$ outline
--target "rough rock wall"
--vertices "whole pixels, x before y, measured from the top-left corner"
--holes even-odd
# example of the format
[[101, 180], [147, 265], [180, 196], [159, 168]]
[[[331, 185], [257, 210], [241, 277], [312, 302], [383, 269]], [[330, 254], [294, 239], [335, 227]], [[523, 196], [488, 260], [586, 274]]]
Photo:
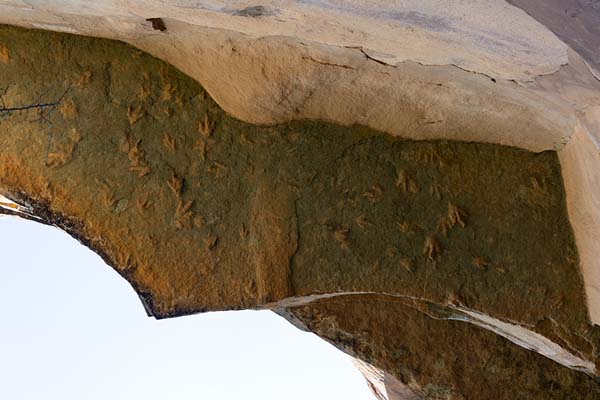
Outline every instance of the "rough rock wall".
[[[259, 3], [245, 0], [227, 1], [200, 1], [180, 0], [175, 2], [136, 0], [117, 2], [101, 0], [84, 4], [67, 0], [37, 1], [6, 0], [0, 3], [0, 23], [123, 40], [168, 62], [201, 83], [224, 110], [245, 121], [259, 124], [285, 122], [291, 119], [318, 119], [349, 125], [357, 123], [404, 138], [423, 139], [455, 139], [512, 145], [536, 151], [561, 148], [572, 134], [576, 123], [575, 108], [554, 91], [534, 92], [524, 84], [535, 85], [539, 77], [558, 72], [576, 56], [549, 30], [522, 11], [501, 0], [453, 0], [450, 7], [433, 0], [403, 1], [269, 1]], [[559, 84], [576, 94], [586, 83], [573, 79]]]
[[[363, 127], [344, 127], [321, 122], [294, 122], [273, 126], [254, 126], [225, 114], [197, 83], [166, 64], [128, 46], [112, 41], [2, 27], [0, 33], [0, 192], [20, 206], [0, 208], [5, 212], [59, 226], [102, 255], [136, 290], [152, 316], [167, 317], [210, 310], [265, 307], [275, 309], [395, 377], [416, 393], [431, 398], [514, 398], [543, 398], [548, 392], [557, 398], [590, 398], [597, 390], [599, 331], [588, 322], [577, 251], [569, 223], [559, 163], [555, 152], [534, 153], [506, 146], [465, 142], [400, 140]], [[507, 369], [510, 357], [521, 360], [502, 376], [486, 369], [490, 359]], [[522, 379], [521, 384], [505, 389], [507, 379]], [[523, 368], [540, 379], [519, 378]], [[439, 347], [440, 355], [422, 353]], [[485, 376], [490, 385], [477, 386]], [[388, 334], [406, 328], [406, 334]]]
[[294, 119], [325, 120], [349, 126], [357, 123], [405, 139], [450, 139], [510, 145], [534, 151], [558, 149], [567, 193], [568, 209], [578, 247], [591, 321], [600, 325], [600, 197], [600, 134], [600, 79], [596, 54], [600, 54], [599, 9], [596, 1], [578, 0], [527, 1], [479, 0], [360, 1], [356, 0], [264, 1], [154, 1], [140, 0], [83, 2], [67, 0], [0, 0], [0, 23], [123, 40], [166, 61], [198, 81], [225, 111], [247, 122], [262, 124], [284, 123]]
[[[497, 399], [501, 400], [524, 399], [600, 399], [600, 383], [588, 375], [563, 367], [547, 358], [515, 345], [496, 334], [457, 320], [446, 320], [413, 305], [375, 296], [366, 296], [359, 298], [350, 296], [345, 298], [331, 299], [292, 309], [294, 316], [306, 322], [308, 328], [348, 353], [368, 362], [382, 371], [388, 400], [445, 399]], [[396, 378], [399, 382], [388, 378], [386, 374]]]

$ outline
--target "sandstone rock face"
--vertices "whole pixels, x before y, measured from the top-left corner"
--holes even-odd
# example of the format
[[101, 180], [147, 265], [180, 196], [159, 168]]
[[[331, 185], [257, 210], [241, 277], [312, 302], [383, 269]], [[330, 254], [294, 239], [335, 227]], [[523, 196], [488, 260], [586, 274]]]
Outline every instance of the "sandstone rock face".
[[[167, 61], [200, 82], [224, 110], [245, 121], [262, 124], [309, 118], [336, 122], [344, 125], [361, 124], [404, 138], [427, 139], [440, 138], [508, 144], [536, 151], [562, 148], [575, 129], [578, 111], [590, 103], [572, 107], [559, 90], [535, 90], [524, 86], [526, 82], [538, 89], [537, 78], [558, 72], [577, 56], [551, 32], [520, 9], [498, 0], [477, 1], [454, 0], [451, 7], [442, 7], [435, 1], [306, 1], [264, 2], [259, 5], [246, 1], [203, 1], [151, 2], [141, 0], [116, 3], [103, 0], [84, 5], [60, 0], [35, 2], [7, 1], [0, 3], [0, 22], [36, 28], [120, 39]], [[571, 74], [568, 82], [561, 80], [557, 85], [577, 94], [591, 83], [583, 74]], [[155, 29], [151, 23], [159, 18], [164, 29]]]
[[[339, 126], [321, 122], [296, 122], [266, 127], [250, 125], [225, 114], [196, 82], [164, 63], [126, 45], [104, 40], [2, 27], [0, 41], [7, 61], [1, 65], [0, 178], [2, 195], [15, 203], [3, 202], [2, 211], [61, 227], [104, 257], [135, 288], [151, 316], [162, 318], [205, 311], [271, 307], [391, 376], [400, 387], [425, 398], [587, 398], [597, 392], [599, 330], [589, 323], [576, 245], [569, 225], [559, 161], [555, 152], [534, 153], [507, 146], [466, 142], [398, 140], [367, 128]], [[521, 373], [523, 368], [537, 376], [536, 381]], [[519, 382], [508, 390], [505, 381]], [[508, 366], [518, 359], [518, 368]]]
[[496, 334], [465, 323], [458, 319], [444, 319], [410, 305], [376, 296], [366, 296], [362, 299], [354, 297], [332, 299], [293, 309], [294, 315], [305, 321], [310, 329], [350, 353], [378, 367], [396, 379], [389, 379], [384, 375], [387, 399], [565, 399], [596, 399], [600, 394], [598, 382], [585, 374], [563, 367], [547, 358], [515, 345]]
[[600, 83], [598, 79], [598, 5], [580, 0], [526, 1], [487, 1], [453, 0], [450, 7], [433, 0], [409, 1], [310, 1], [294, 2], [205, 1], [149, 2], [142, 0], [121, 2], [101, 1], [92, 2], [6, 0], [0, 3], [0, 23], [124, 40], [172, 64], [200, 82], [225, 111], [245, 121], [260, 124], [283, 123], [293, 119], [325, 120], [345, 125], [360, 124], [399, 137], [417, 139], [449, 139], [504, 144], [535, 151], [560, 150], [577, 134], [570, 153], [587, 153], [576, 147], [591, 140], [593, 148], [582, 163], [567, 155], [560, 160], [571, 176], [565, 177], [569, 209], [579, 249], [591, 321], [600, 324], [600, 246], [596, 245], [600, 229], [598, 177], [589, 171], [599, 171]]
[[[212, 310], [269, 307], [302, 329], [310, 330], [358, 358], [375, 394], [382, 399], [600, 399], [599, 372], [600, 270], [600, 84], [594, 44], [600, 43], [595, 5], [573, 1], [534, 2], [456, 1], [447, 9], [432, 1], [408, 2], [186, 2], [32, 2], [0, 1], [0, 23], [118, 39], [132, 44], [2, 26], [0, 36], [0, 212], [59, 226], [98, 253], [134, 287], [150, 315], [163, 318]], [[179, 68], [185, 74], [137, 49], [145, 50]]]

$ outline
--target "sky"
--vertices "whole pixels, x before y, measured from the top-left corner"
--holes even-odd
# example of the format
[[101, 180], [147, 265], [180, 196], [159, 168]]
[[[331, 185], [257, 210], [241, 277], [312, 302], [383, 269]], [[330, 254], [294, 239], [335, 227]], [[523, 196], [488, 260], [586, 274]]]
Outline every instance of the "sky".
[[58, 229], [11, 217], [0, 217], [0, 303], [2, 310], [0, 321], [0, 399], [21, 400], [100, 400], [112, 399], [175, 400], [198, 399], [223, 400], [257, 399], [314, 400], [330, 399], [373, 400], [365, 380], [351, 362], [351, 358], [311, 333], [301, 331], [270, 311], [248, 311], [211, 313], [158, 321], [146, 316], [141, 303], [128, 283], [102, 261], [98, 256]]

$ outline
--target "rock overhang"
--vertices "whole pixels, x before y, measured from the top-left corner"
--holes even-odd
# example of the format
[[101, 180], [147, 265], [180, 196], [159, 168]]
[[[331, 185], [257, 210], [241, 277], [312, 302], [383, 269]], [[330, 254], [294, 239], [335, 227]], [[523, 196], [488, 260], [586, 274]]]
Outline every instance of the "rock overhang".
[[[63, 2], [34, 4], [9, 2], [0, 6], [12, 11], [5, 16], [10, 23], [41, 28], [122, 39], [169, 62], [203, 84], [219, 105], [237, 118], [262, 125], [268, 137], [277, 128], [264, 125], [305, 118], [347, 125], [361, 124], [401, 138], [420, 139], [445, 139], [504, 144], [538, 152], [558, 149], [570, 222], [573, 226], [593, 323], [598, 317], [594, 272], [597, 264], [598, 187], [594, 169], [598, 162], [597, 127], [598, 83], [587, 63], [538, 23], [520, 11], [501, 2], [486, 2], [515, 17], [512, 25], [524, 23], [515, 33], [501, 38], [514, 46], [514, 52], [502, 53], [502, 63], [489, 57], [490, 41], [475, 40], [472, 35], [455, 38], [456, 30], [446, 29], [461, 19], [435, 27], [436, 13], [452, 19], [455, 10], [435, 10], [426, 15], [428, 3], [404, 6], [389, 4], [406, 34], [425, 37], [421, 43], [450, 36], [444, 47], [428, 46], [435, 58], [446, 51], [446, 61], [439, 66], [419, 58], [424, 52], [412, 50], [408, 58], [387, 48], [368, 45], [370, 39], [381, 43], [380, 32], [396, 32], [384, 23], [373, 37], [358, 44], [333, 41], [320, 30], [322, 41], [298, 33], [289, 25], [266, 34], [264, 30], [278, 14], [273, 5], [250, 5], [242, 1], [229, 8], [176, 11], [166, 8], [112, 8], [100, 2], [82, 11], [81, 5]], [[296, 190], [276, 196], [273, 183], [255, 186], [244, 205], [256, 203], [261, 212], [245, 216], [253, 227], [261, 226], [249, 247], [252, 268], [241, 276], [244, 283], [219, 292], [208, 303], [188, 308], [175, 306], [195, 297], [189, 294], [204, 284], [183, 268], [175, 267], [172, 277], [182, 278], [189, 289], [173, 291], [171, 283], [151, 289], [133, 283], [149, 311], [159, 318], [218, 308], [256, 307], [266, 303], [273, 307], [301, 308], [303, 301], [277, 304], [277, 300], [299, 294], [313, 301], [330, 294], [347, 295], [342, 286], [360, 296], [371, 294], [362, 276], [353, 284], [333, 275], [334, 288], [304, 288], [280, 269], [288, 260], [305, 257], [298, 243], [297, 209]], [[591, 340], [589, 326], [581, 343], [575, 338], [587, 323], [582, 322], [575, 336], [556, 331], [542, 310], [539, 319], [519, 321], [529, 330], [542, 332], [555, 343], [567, 344], [567, 357], [591, 357], [584, 340]], [[164, 178], [170, 191], [177, 197], [174, 228], [185, 228], [198, 210], [193, 200], [185, 199], [190, 179], [174, 170]], [[379, 10], [366, 13], [335, 2], [299, 3], [299, 7], [339, 14], [323, 14], [343, 27], [345, 19], [373, 22], [373, 17], [391, 18], [377, 3], [368, 7]], [[143, 176], [156, 164], [148, 163], [136, 132], [124, 125], [119, 149], [129, 161], [129, 172]], [[366, 230], [373, 221], [361, 214], [352, 221], [353, 231], [342, 221], [323, 221], [325, 229], [342, 248], [356, 239], [354, 230]], [[62, 169], [76, 152], [82, 137], [72, 131], [50, 154], [51, 169]], [[113, 182], [100, 179], [95, 190], [120, 213], [129, 206], [118, 197]], [[426, 233], [428, 228], [419, 233], [425, 243], [419, 256], [434, 260], [447, 244]], [[460, 308], [482, 299], [465, 288], [436, 303]], [[156, 122], [158, 114], [143, 109], [144, 99], [124, 110], [130, 125], [143, 124], [147, 114]], [[530, 181], [524, 197], [535, 204], [549, 183], [537, 176]], [[215, 103], [197, 121], [199, 133], [207, 132], [219, 118]], [[134, 268], [123, 268], [122, 274], [132, 282], [151, 282], [161, 270], [152, 268], [134, 277]], [[480, 25], [468, 20], [466, 30], [478, 28], [480, 38], [497, 28], [496, 34], [507, 28], [496, 21]], [[412, 172], [403, 167], [395, 171], [396, 187], [411, 192]], [[447, 62], [457, 42], [472, 48], [472, 58]], [[165, 84], [165, 78], [149, 74], [140, 91], [154, 101], [163, 95], [152, 95], [155, 78]], [[161, 145], [167, 154], [187, 140], [166, 133]], [[224, 244], [221, 238], [211, 232], [199, 242], [209, 251]], [[104, 257], [113, 266], [128, 264], [126, 255], [120, 250]], [[375, 184], [362, 193], [367, 200], [377, 202], [383, 188]], [[484, 270], [495, 264], [482, 255], [473, 257], [472, 267]], [[520, 40], [541, 30], [531, 55]], [[101, 247], [89, 241], [107, 238], [87, 233], [81, 236], [86, 244], [101, 252]], [[38, 182], [27, 191], [38, 195], [50, 189]], [[213, 146], [206, 137], [204, 145], [195, 144], [200, 156]], [[12, 191], [11, 198], [35, 204], [35, 200]], [[77, 236], [78, 223], [70, 222], [62, 227]], [[147, 18], [160, 18], [164, 29], [155, 29]], [[555, 304], [574, 302], [568, 290]], [[585, 321], [587, 312], [579, 299], [578, 319]], [[256, 143], [255, 130], [239, 139]], [[25, 161], [12, 159], [4, 165], [18, 164], [23, 173]], [[279, 238], [271, 248], [259, 246], [273, 237]], [[218, 174], [224, 165], [214, 165], [205, 173]], [[55, 212], [53, 221], [75, 221]], [[299, 272], [319, 279], [320, 270]], [[310, 315], [299, 313], [307, 325], [315, 322]], [[155, 301], [160, 297], [171, 299], [160, 307]], [[486, 21], [487, 11], [471, 12]], [[439, 211], [449, 212], [454, 203], [447, 203]], [[279, 283], [273, 287], [267, 278], [274, 276]], [[134, 234], [126, 229], [119, 232], [120, 237]], [[250, 234], [246, 225], [236, 235]], [[500, 315], [502, 322], [512, 320], [511, 315]], [[386, 149], [371, 143], [380, 155]], [[247, 130], [235, 122], [229, 128]], [[40, 210], [61, 207], [45, 204]], [[347, 128], [350, 138], [358, 128]], [[232, 306], [222, 306], [229, 295]], [[228, 202], [219, 201], [214, 207], [221, 208]], [[423, 313], [423, 305], [410, 305]], [[322, 19], [314, 23], [325, 30]], [[167, 252], [180, 261], [181, 254]], [[60, 112], [68, 120], [69, 109]], [[587, 372], [594, 376], [593, 368], [587, 365]], [[460, 213], [451, 218], [457, 225]], [[332, 36], [340, 32], [329, 26]], [[372, 293], [388, 294], [381, 288]], [[527, 69], [533, 63], [540, 69]], [[435, 186], [430, 195], [438, 196]], [[466, 313], [482, 311], [476, 307]], [[461, 7], [471, 2], [457, 2]], [[324, 267], [336, 264], [331, 260]]]

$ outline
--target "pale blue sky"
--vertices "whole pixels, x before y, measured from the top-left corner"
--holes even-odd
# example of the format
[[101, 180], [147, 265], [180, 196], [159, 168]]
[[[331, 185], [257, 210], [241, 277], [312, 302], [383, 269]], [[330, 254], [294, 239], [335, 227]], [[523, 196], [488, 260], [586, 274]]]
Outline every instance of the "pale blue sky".
[[140, 302], [130, 286], [96, 255], [60, 230], [11, 217], [0, 218], [0, 302], [2, 309], [0, 320], [0, 399], [21, 400], [104, 400], [108, 399], [175, 400], [195, 399], [228, 400], [252, 399], [319, 400], [324, 399], [374, 400], [361, 374], [355, 369], [349, 357], [314, 335], [300, 331], [281, 318], [268, 311], [212, 313], [159, 321], [147, 317]]

